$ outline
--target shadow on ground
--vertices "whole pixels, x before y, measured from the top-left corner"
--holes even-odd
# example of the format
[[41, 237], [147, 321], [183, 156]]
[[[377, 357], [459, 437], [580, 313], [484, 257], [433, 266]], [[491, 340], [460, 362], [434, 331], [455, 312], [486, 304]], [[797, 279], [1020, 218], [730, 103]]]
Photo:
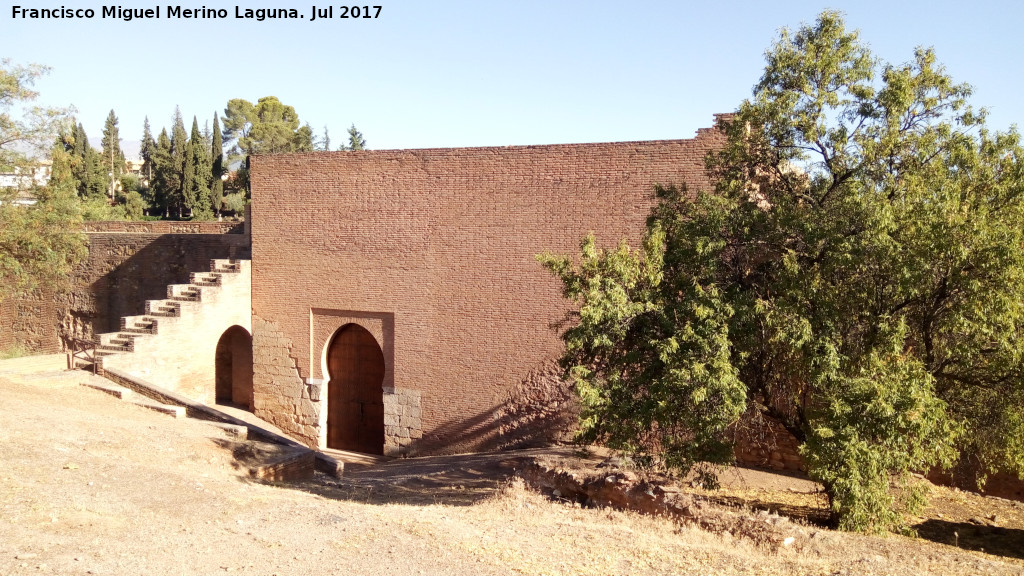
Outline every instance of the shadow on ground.
[[379, 504], [396, 503], [414, 505], [441, 504], [455, 506], [468, 506], [493, 495], [509, 482], [519, 468], [530, 458], [541, 454], [572, 453], [575, 448], [550, 448], [546, 449], [531, 449], [494, 453], [400, 459], [371, 467], [348, 465], [342, 478], [333, 478], [319, 473], [313, 480], [293, 483], [295, 487], [328, 498]]
[[[543, 456], [590, 460], [596, 465], [603, 458], [587, 454], [576, 447], [561, 446], [491, 453], [399, 459], [372, 466], [347, 465], [343, 478], [336, 478], [320, 473], [308, 480], [286, 483], [282, 486], [315, 494], [325, 498], [380, 505], [388, 504], [470, 506], [496, 494], [533, 458]], [[942, 544], [1009, 558], [1024, 559], [1024, 529], [966, 522], [954, 522], [931, 518], [915, 526], [921, 538]], [[694, 496], [717, 504], [749, 511], [766, 510], [810, 525], [827, 526], [827, 509], [820, 500], [820, 494], [773, 486], [771, 490], [753, 490], [751, 486], [742, 486], [744, 493], [700, 491]], [[240, 478], [244, 482], [259, 482], [248, 478]], [[247, 454], [234, 454], [243, 460]]]
[[920, 537], [938, 543], [1010, 558], [1024, 559], [1024, 530], [967, 522], [954, 522], [935, 519], [929, 519], [915, 526]]

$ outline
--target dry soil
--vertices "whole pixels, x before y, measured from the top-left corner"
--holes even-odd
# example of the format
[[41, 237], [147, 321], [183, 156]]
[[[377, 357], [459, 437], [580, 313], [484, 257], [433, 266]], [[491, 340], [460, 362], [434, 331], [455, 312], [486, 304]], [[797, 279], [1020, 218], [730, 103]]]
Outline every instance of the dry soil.
[[[431, 575], [524, 574], [822, 574], [1024, 574], [1024, 521], [1020, 505], [952, 491], [940, 491], [930, 514], [918, 520], [923, 534], [934, 530], [933, 541], [895, 536], [881, 538], [836, 533], [806, 524], [813, 537], [799, 547], [767, 549], [740, 538], [707, 533], [663, 520], [620, 511], [588, 509], [531, 491], [513, 477], [523, 454], [400, 460], [372, 469], [350, 470], [342, 480], [320, 475], [308, 482], [274, 485], [251, 480], [234, 459], [231, 443], [222, 430], [201, 421], [168, 417], [80, 385], [96, 377], [84, 372], [65, 372], [50, 364], [0, 362], [0, 575], [43, 574], [81, 575], [198, 574], [306, 575], [357, 574]], [[813, 508], [821, 503], [813, 484], [759, 472], [737, 472], [724, 491], [710, 495], [734, 506], [800, 510], [813, 523]], [[988, 550], [964, 550], [965, 545]]]

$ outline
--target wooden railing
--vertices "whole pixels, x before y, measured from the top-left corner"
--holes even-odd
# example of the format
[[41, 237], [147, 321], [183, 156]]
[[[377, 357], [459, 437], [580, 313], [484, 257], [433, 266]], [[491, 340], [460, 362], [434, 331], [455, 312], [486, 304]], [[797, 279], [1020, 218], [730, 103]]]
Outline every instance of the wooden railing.
[[76, 360], [82, 360], [91, 364], [93, 373], [98, 374], [99, 369], [98, 365], [99, 361], [96, 352], [98, 344], [95, 341], [82, 338], [70, 338], [68, 341], [69, 351], [67, 355], [68, 369], [74, 369], [77, 365]]

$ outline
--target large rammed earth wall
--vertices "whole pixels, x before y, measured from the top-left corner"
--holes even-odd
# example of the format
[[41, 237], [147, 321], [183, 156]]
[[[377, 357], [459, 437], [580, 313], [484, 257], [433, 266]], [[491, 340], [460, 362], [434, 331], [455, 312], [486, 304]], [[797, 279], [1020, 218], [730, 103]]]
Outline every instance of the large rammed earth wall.
[[577, 252], [581, 238], [591, 230], [605, 247], [625, 238], [637, 244], [654, 199], [654, 184], [687, 184], [692, 191], [710, 185], [704, 170], [704, 156], [723, 142], [718, 129], [704, 129], [692, 140], [534, 146], [319, 153], [252, 157], [254, 398], [256, 413], [315, 446], [324, 444], [326, 419], [322, 392], [327, 388], [325, 353], [332, 334], [347, 323], [359, 323], [376, 337], [385, 355], [385, 453], [445, 453], [524, 444], [556, 436], [571, 420], [571, 394], [560, 380], [556, 360], [562, 348], [555, 325], [568, 310], [557, 280], [534, 259], [539, 252]]

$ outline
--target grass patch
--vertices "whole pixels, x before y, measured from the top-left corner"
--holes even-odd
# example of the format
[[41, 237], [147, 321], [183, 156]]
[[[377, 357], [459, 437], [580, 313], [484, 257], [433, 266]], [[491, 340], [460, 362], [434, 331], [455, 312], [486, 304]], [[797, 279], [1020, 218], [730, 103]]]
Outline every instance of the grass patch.
[[31, 354], [31, 350], [19, 342], [12, 345], [2, 349], [0, 349], [0, 360], [4, 360], [23, 357], [27, 356]]

